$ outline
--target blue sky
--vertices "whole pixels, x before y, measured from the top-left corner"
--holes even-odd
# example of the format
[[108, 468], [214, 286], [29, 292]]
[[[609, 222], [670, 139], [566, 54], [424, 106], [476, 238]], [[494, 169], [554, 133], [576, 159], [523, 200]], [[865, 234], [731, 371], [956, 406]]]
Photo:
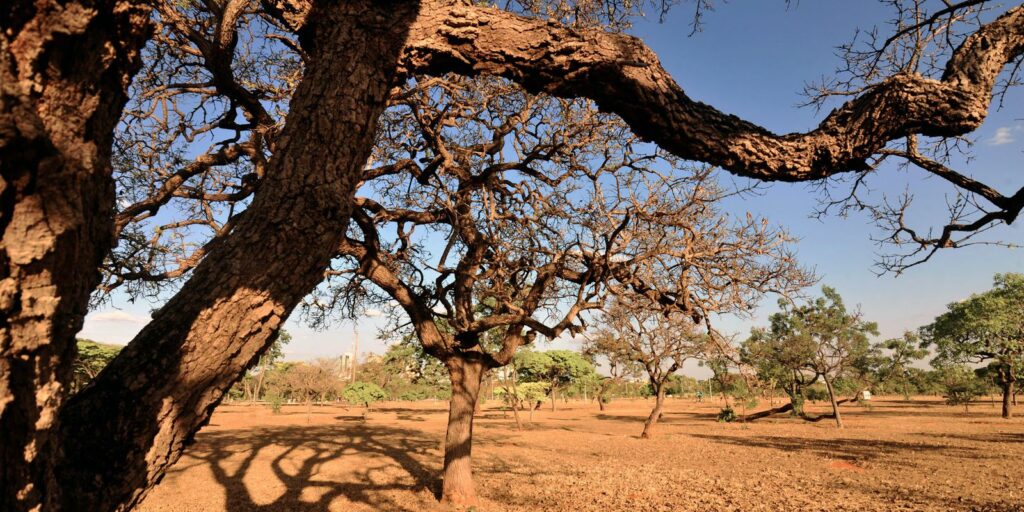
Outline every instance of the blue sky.
[[[653, 20], [639, 22], [633, 31], [658, 53], [664, 65], [689, 96], [778, 132], [804, 131], [815, 126], [825, 113], [796, 106], [805, 99], [799, 94], [805, 84], [831, 72], [840, 63], [833, 49], [851, 38], [856, 28], [867, 29], [888, 19], [890, 14], [880, 2], [824, 0], [795, 2], [788, 9], [784, 1], [747, 0], [722, 3], [705, 17], [705, 31], [689, 37], [690, 9], [685, 4], [671, 13], [663, 24]], [[940, 252], [933, 260], [898, 277], [889, 274], [877, 278], [873, 267], [878, 249], [869, 238], [879, 233], [866, 216], [828, 217], [820, 221], [809, 217], [817, 205], [818, 194], [806, 184], [772, 184], [762, 196], [749, 198], [729, 208], [734, 215], [749, 211], [786, 227], [801, 240], [797, 245], [799, 260], [816, 269], [824, 284], [836, 287], [850, 305], [859, 305], [867, 318], [878, 322], [884, 338], [927, 323], [950, 302], [990, 287], [994, 272], [1024, 272], [1024, 251], [987, 246]], [[1007, 96], [1003, 110], [993, 110], [985, 124], [973, 135], [977, 141], [969, 171], [1007, 194], [1024, 184], [1024, 178], [1015, 174], [1024, 144], [1024, 94], [1018, 89]], [[113, 306], [89, 314], [81, 336], [124, 344], [141, 328], [154, 304], [132, 303], [116, 296]], [[295, 340], [284, 350], [288, 358], [299, 359], [337, 355], [350, 349], [353, 331], [351, 323], [320, 332], [312, 331], [293, 320], [288, 323]], [[888, 169], [874, 185], [878, 194], [899, 194], [909, 183], [918, 194], [919, 218], [941, 221], [944, 185], [919, 173], [901, 174]], [[768, 298], [753, 320], [723, 319], [721, 324], [728, 330], [745, 333], [774, 310], [775, 298]], [[374, 339], [376, 318], [359, 322], [361, 350], [383, 351], [383, 344]], [[1019, 225], [1000, 228], [992, 234], [1007, 242], [1024, 243], [1024, 232]], [[560, 341], [550, 346], [571, 346], [570, 342]]]

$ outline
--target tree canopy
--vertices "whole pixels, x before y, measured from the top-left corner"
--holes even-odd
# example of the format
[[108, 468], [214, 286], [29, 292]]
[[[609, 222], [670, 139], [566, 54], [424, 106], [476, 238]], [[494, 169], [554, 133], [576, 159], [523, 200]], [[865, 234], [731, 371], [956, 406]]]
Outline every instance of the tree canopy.
[[920, 330], [926, 346], [935, 347], [937, 363], [977, 363], [988, 361], [995, 363], [999, 383], [1003, 388], [1003, 417], [1008, 418], [1012, 416], [1011, 405], [1015, 384], [1024, 366], [1024, 317], [1020, 314], [1024, 309], [1024, 274], [1008, 273], [995, 275], [992, 289], [947, 306], [947, 311], [939, 316], [930, 324]]

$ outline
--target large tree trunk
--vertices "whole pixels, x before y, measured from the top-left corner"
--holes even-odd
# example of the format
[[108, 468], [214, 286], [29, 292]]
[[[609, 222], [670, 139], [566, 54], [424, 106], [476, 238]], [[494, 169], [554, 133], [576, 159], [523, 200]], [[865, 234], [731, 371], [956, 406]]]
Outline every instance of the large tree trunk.
[[645, 423], [641, 438], [646, 439], [653, 437], [654, 426], [661, 416], [665, 397], [665, 390], [663, 384], [652, 382], [652, 386], [654, 386], [656, 399], [655, 405]]
[[823, 376], [823, 380], [826, 386], [829, 396], [837, 428], [842, 428], [844, 427], [839, 409], [839, 407], [831, 381], [827, 376]]
[[393, 79], [396, 60], [416, 5], [365, 1], [325, 3], [322, 10], [311, 15], [313, 25], [301, 36], [311, 56], [306, 73], [291, 102], [289, 115], [265, 181], [229, 236], [217, 242], [178, 294], [153, 315], [153, 319], [91, 385], [70, 400], [62, 412], [62, 434], [69, 440], [58, 476], [66, 495], [66, 510], [125, 510], [137, 504], [178, 458], [233, 383], [273, 343], [277, 331], [295, 306], [321, 279], [346, 230], [352, 194], [373, 143], [377, 119], [384, 108]]
[[445, 363], [450, 375], [452, 390], [447, 430], [446, 434], [441, 502], [457, 505], [472, 505], [478, 502], [472, 477], [472, 464], [471, 457], [472, 443], [473, 417], [479, 393], [481, 378], [485, 369], [483, 363], [477, 359], [457, 355], [448, 358]]
[[54, 465], [59, 447], [57, 413], [70, 386], [76, 334], [81, 328], [89, 296], [99, 279], [98, 267], [111, 246], [114, 191], [110, 162], [111, 136], [127, 97], [126, 90], [140, 63], [139, 54], [150, 32], [148, 10], [126, 1], [97, 0], [35, 1], [13, 0], [0, 3], [0, 439], [0, 511], [52, 509], [58, 501], [59, 488], [54, 479]]

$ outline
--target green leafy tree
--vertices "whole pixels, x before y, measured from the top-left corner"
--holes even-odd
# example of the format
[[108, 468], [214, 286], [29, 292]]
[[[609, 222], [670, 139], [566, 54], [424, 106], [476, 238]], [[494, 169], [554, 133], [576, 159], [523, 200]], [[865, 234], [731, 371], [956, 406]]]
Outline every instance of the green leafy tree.
[[451, 385], [445, 367], [438, 359], [427, 354], [419, 344], [414, 334], [409, 332], [396, 332], [384, 331], [382, 336], [392, 340], [384, 354], [378, 357], [370, 357], [360, 365], [356, 380], [374, 383], [384, 389], [388, 396], [403, 400], [417, 400], [431, 398], [446, 398], [450, 396]]
[[551, 350], [542, 352], [534, 351], [521, 351], [515, 356], [517, 370], [524, 381], [545, 382], [549, 384], [549, 393], [552, 411], [554, 411], [558, 390], [562, 387], [585, 378], [589, 378], [595, 374], [595, 367], [580, 353], [568, 350]]
[[748, 359], [755, 368], [782, 377], [791, 377], [791, 385], [805, 388], [820, 377], [826, 388], [837, 427], [843, 427], [835, 385], [836, 379], [843, 377], [864, 381], [876, 359], [867, 335], [877, 335], [877, 324], [863, 320], [859, 312], [849, 312], [837, 291], [827, 286], [822, 288], [822, 296], [799, 306], [780, 301], [781, 312], [771, 315], [771, 329], [754, 332], [746, 350]]
[[1024, 274], [1009, 273], [995, 275], [993, 289], [948, 305], [947, 311], [939, 316], [930, 324], [920, 330], [926, 346], [934, 346], [937, 354], [935, 364], [958, 363], [976, 364], [986, 362], [994, 363], [995, 379], [1002, 389], [1002, 418], [1011, 418], [1015, 384], [1024, 366], [1024, 284]]
[[838, 292], [828, 286], [822, 288], [822, 296], [803, 306], [783, 310], [781, 320], [788, 334], [804, 339], [814, 350], [806, 366], [819, 375], [827, 389], [837, 427], [843, 427], [834, 381], [845, 374], [862, 375], [867, 373], [872, 357], [868, 335], [878, 335], [877, 324], [864, 320], [859, 312], [848, 312]]
[[105, 344], [86, 339], [77, 339], [77, 355], [73, 367], [72, 391], [77, 392], [90, 382], [120, 351], [123, 347], [119, 345]]
[[905, 400], [909, 400], [911, 388], [911, 379], [912, 363], [928, 355], [928, 350], [920, 347], [921, 341], [916, 333], [907, 330], [902, 337], [888, 339], [880, 344], [879, 348], [887, 350], [888, 354], [881, 359], [879, 367], [879, 377], [882, 382], [890, 382], [896, 384], [900, 389]]
[[533, 412], [549, 394], [549, 384], [542, 382], [524, 382], [513, 386], [504, 386], [496, 389], [495, 392], [500, 398], [503, 401], [515, 410], [520, 407], [524, 406], [529, 412], [529, 420], [533, 421]]
[[352, 404], [360, 404], [369, 409], [372, 403], [387, 399], [387, 393], [379, 386], [373, 383], [356, 381], [348, 385], [342, 390], [341, 395], [343, 399]]
[[279, 331], [275, 340], [263, 355], [260, 356], [254, 369], [249, 370], [242, 382], [250, 397], [251, 402], [254, 403], [262, 397], [264, 392], [264, 387], [268, 373], [273, 369], [276, 362], [280, 361], [283, 357], [283, 347], [292, 341], [292, 337], [288, 331], [283, 329]]
[[674, 374], [669, 378], [670, 386], [670, 394], [682, 397], [692, 395], [700, 390], [700, 383], [696, 378], [684, 375]]
[[935, 396], [939, 396], [944, 392], [941, 371], [936, 369], [931, 369], [927, 370], [916, 368], [911, 368], [909, 374], [909, 379], [912, 387], [917, 393]]
[[958, 406], [963, 404], [965, 413], [968, 412], [969, 404], [985, 392], [985, 385], [984, 380], [978, 377], [977, 373], [962, 365], [949, 365], [939, 369], [938, 374], [941, 378], [944, 391], [944, 397], [948, 405]]
[[789, 399], [789, 405], [777, 408], [778, 412], [790, 411], [794, 416], [804, 417], [804, 403], [806, 399], [806, 390], [818, 381], [820, 375], [808, 368], [806, 363], [813, 357], [813, 348], [808, 339], [788, 335], [781, 318], [773, 317], [771, 328], [756, 328], [751, 331], [750, 337], [741, 344], [740, 353], [741, 361], [755, 370], [758, 380], [765, 386], [770, 388], [781, 387]]

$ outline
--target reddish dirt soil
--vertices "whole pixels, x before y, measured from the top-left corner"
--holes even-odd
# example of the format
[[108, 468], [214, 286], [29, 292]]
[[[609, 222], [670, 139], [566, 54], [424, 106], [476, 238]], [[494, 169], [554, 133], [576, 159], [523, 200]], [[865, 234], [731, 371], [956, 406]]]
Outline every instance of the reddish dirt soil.
[[[613, 402], [603, 413], [592, 403], [559, 404], [559, 410], [539, 409], [522, 431], [491, 401], [477, 415], [474, 450], [475, 476], [481, 503], [477, 511], [700, 511], [852, 510], [861, 511], [932, 510], [1024, 511], [1024, 419], [1001, 420], [996, 407], [986, 401], [972, 406], [969, 415], [936, 399], [876, 399], [870, 407], [843, 406], [846, 429], [838, 430], [831, 421], [808, 423], [782, 416], [746, 424], [715, 422], [720, 403], [670, 399], [654, 440], [638, 439], [650, 403], [642, 400]], [[392, 402], [377, 406], [364, 423], [361, 409], [336, 406], [289, 407], [276, 416], [263, 406], [222, 405], [196, 442], [142, 505], [142, 512], [444, 510], [435, 500], [442, 458], [440, 446], [445, 427], [446, 403]], [[811, 412], [826, 412], [823, 403], [809, 408]]]

